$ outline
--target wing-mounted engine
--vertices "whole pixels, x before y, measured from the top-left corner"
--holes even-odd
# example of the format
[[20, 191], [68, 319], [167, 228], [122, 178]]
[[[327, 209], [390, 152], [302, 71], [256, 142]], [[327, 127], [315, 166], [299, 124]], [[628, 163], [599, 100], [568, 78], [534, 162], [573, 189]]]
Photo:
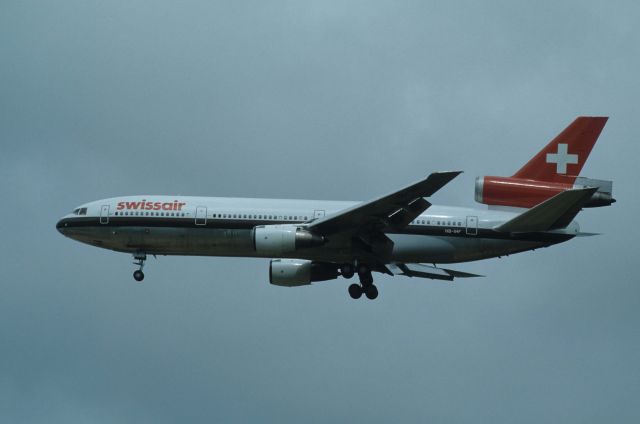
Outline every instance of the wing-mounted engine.
[[612, 196], [612, 182], [581, 177], [576, 177], [573, 184], [558, 182], [543, 181], [513, 177], [484, 176], [476, 178], [475, 187], [475, 200], [480, 203], [491, 205], [531, 208], [566, 190], [594, 187], [599, 188], [583, 207], [595, 207], [608, 206], [616, 201]]
[[291, 287], [308, 285], [313, 282], [330, 280], [338, 278], [338, 267], [336, 264], [295, 259], [275, 259], [270, 261], [269, 274], [269, 280], [272, 285]]
[[253, 231], [253, 241], [256, 252], [267, 255], [279, 255], [285, 253], [291, 253], [301, 249], [321, 246], [326, 242], [326, 238], [313, 233], [303, 227], [295, 225], [266, 225], [255, 227]]

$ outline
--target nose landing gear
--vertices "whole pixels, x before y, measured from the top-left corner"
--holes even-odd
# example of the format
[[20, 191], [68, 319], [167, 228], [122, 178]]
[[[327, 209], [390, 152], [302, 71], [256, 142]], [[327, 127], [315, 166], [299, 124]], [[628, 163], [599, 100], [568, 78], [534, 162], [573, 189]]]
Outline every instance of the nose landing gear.
[[141, 282], [144, 278], [144, 274], [142, 270], [144, 266], [146, 259], [146, 254], [144, 253], [137, 253], [133, 255], [134, 259], [134, 264], [139, 266], [138, 270], [134, 271], [133, 276], [133, 277], [136, 281]]

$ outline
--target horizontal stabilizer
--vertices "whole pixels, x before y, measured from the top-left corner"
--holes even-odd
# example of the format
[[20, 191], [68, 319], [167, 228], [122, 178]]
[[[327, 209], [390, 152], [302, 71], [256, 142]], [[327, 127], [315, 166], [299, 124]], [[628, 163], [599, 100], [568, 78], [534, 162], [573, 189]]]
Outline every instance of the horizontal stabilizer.
[[502, 232], [521, 233], [547, 231], [566, 227], [589, 200], [598, 188], [584, 188], [564, 191], [515, 217], [509, 221], [494, 228], [494, 230]]
[[398, 263], [390, 265], [392, 271], [400, 275], [404, 275], [410, 277], [415, 277], [451, 281], [455, 278], [484, 277], [481, 275], [473, 274], [464, 272], [441, 268], [433, 266], [421, 264], [411, 264]]

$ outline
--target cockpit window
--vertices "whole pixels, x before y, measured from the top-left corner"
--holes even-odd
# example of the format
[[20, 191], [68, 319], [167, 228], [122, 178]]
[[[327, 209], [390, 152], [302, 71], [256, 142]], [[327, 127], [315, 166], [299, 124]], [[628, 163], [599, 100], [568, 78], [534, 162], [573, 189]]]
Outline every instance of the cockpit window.
[[76, 215], [86, 215], [87, 213], [87, 209], [86, 207], [84, 208], [77, 208], [73, 210], [73, 214]]

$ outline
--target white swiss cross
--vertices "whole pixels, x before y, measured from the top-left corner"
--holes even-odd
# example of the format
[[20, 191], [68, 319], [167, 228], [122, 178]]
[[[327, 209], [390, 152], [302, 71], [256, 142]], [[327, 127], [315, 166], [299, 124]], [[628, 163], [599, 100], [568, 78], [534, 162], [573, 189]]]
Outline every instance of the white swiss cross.
[[561, 174], [566, 174], [567, 170], [567, 164], [578, 164], [578, 154], [569, 154], [567, 144], [559, 143], [557, 146], [557, 153], [548, 153], [546, 156], [546, 163], [556, 163], [556, 173]]

